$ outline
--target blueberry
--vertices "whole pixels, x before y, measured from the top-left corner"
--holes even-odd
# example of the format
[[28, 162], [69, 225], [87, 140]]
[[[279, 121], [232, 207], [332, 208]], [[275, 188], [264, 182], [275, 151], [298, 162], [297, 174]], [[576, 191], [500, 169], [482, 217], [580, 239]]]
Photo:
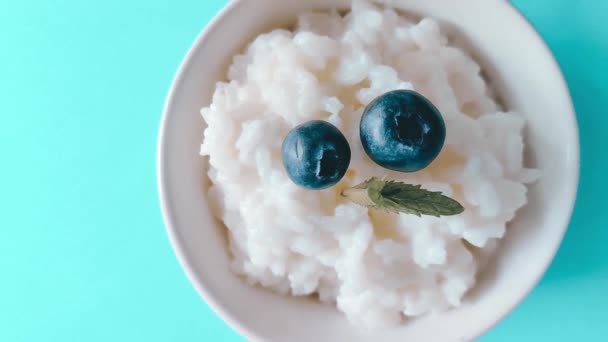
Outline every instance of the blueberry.
[[404, 172], [412, 172], [420, 170], [426, 167], [437, 157], [443, 146], [446, 134], [445, 124], [441, 115], [435, 106], [427, 99], [417, 92], [406, 90], [395, 90], [384, 94], [373, 100], [365, 109], [360, 124], [360, 136], [364, 149], [371, 159], [379, 165], [387, 169]]
[[300, 125], [292, 129], [284, 140], [282, 147], [282, 157], [284, 166], [290, 179], [298, 185], [310, 189], [324, 189], [336, 184], [345, 174], [350, 163], [351, 153], [349, 145], [343, 134], [333, 125], [324, 121], [315, 120]]

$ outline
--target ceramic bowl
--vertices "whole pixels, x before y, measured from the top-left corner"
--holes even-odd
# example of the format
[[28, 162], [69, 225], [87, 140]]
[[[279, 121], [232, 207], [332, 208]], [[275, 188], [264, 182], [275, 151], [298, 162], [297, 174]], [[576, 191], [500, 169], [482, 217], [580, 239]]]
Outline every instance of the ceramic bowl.
[[530, 188], [528, 205], [519, 211], [515, 220], [511, 222], [497, 254], [461, 307], [442, 313], [409, 320], [396, 328], [367, 332], [352, 326], [336, 308], [307, 299], [281, 296], [260, 288], [250, 286], [230, 271], [225, 229], [210, 213], [205, 195], [208, 184], [205, 159], [198, 155], [204, 124], [199, 112], [200, 108], [209, 104], [215, 83], [226, 78], [227, 67], [233, 56], [259, 33], [293, 24], [298, 13], [309, 9], [348, 8], [348, 0], [233, 0], [203, 31], [190, 49], [177, 74], [168, 96], [160, 130], [158, 150], [158, 181], [161, 204], [169, 237], [179, 259], [189, 278], [205, 301], [231, 326], [250, 341], [352, 341], [468, 341], [482, 334], [504, 317], [529, 293], [542, 276], [556, 253], [567, 227], [576, 195], [579, 166], [579, 148], [576, 118], [565, 81], [550, 51], [534, 29], [506, 0], [435, 1], [403, 0], [389, 1], [392, 5], [414, 15], [435, 17], [444, 29], [481, 64], [505, 105], [526, 115], [528, 121], [525, 133], [527, 165], [542, 170], [542, 178]]

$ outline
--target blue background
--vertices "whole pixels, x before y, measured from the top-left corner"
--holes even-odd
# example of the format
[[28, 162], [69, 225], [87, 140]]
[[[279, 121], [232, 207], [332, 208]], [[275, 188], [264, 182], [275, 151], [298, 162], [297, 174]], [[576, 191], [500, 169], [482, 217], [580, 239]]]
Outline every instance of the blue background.
[[[242, 340], [208, 308], [188, 282], [171, 249], [162, 222], [157, 198], [155, 160], [157, 132], [162, 106], [176, 68], [198, 32], [227, 1], [125, 1], [27, 0], [0, 2], [0, 272], [0, 341], [238, 341]], [[597, 341], [607, 339], [608, 230], [606, 226], [608, 165], [605, 148], [607, 118], [608, 78], [608, 0], [514, 0], [514, 4], [533, 22], [554, 52], [567, 78], [576, 106], [581, 133], [582, 169], [578, 201], [569, 231], [557, 257], [539, 286], [510, 316], [480, 340], [485, 341]]]

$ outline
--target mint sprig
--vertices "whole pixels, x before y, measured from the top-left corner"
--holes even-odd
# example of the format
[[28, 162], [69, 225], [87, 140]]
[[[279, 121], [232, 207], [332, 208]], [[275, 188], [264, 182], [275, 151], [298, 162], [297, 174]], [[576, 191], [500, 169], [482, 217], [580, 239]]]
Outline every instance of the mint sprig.
[[462, 213], [465, 209], [460, 203], [453, 199], [444, 195], [440, 192], [435, 192], [424, 189], [419, 185], [406, 184], [406, 183], [372, 177], [364, 182], [342, 192], [342, 196], [346, 197], [358, 204], [369, 208], [388, 211], [388, 212], [412, 214], [417, 216], [426, 215], [437, 216], [435, 217], [455, 215]]

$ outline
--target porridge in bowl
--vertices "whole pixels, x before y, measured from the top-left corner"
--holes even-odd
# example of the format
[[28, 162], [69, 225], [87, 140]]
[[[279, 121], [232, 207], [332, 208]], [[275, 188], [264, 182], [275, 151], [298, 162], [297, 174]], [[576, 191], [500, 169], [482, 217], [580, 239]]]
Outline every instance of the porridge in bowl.
[[[298, 296], [315, 295], [320, 301], [334, 304], [355, 324], [371, 328], [398, 324], [406, 318], [459, 306], [467, 291], [475, 285], [475, 278], [506, 232], [506, 225], [527, 202], [526, 185], [539, 177], [538, 171], [523, 166], [523, 141], [524, 115], [500, 108], [480, 72], [480, 67], [467, 52], [451, 44], [433, 19], [412, 20], [389, 8], [378, 7], [365, 1], [354, 1], [351, 11], [344, 16], [336, 11], [303, 13], [292, 31], [277, 30], [259, 35], [242, 54], [235, 57], [228, 71], [228, 81], [218, 83], [211, 104], [201, 110], [206, 125], [200, 154], [209, 158], [208, 175], [212, 183], [208, 194], [213, 212], [227, 227], [233, 270], [249, 282], [284, 294]], [[362, 117], [374, 100], [396, 91], [415, 93], [428, 100], [441, 115], [446, 133], [437, 152], [423, 167], [415, 170], [382, 167], [377, 158], [371, 157], [362, 134]], [[343, 137], [350, 151], [347, 166], [342, 162], [340, 176], [314, 190], [297, 184], [284, 164], [283, 143], [291, 131], [305, 124], [319, 121], [336, 128]], [[343, 195], [373, 176], [422, 186], [457, 201], [464, 209], [456, 215], [416, 215], [369, 208]]]

